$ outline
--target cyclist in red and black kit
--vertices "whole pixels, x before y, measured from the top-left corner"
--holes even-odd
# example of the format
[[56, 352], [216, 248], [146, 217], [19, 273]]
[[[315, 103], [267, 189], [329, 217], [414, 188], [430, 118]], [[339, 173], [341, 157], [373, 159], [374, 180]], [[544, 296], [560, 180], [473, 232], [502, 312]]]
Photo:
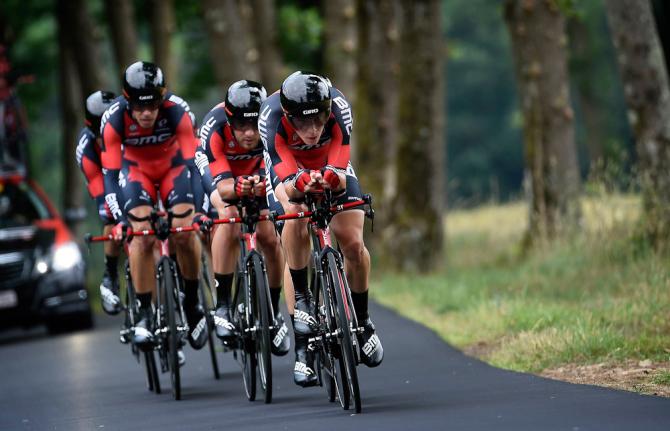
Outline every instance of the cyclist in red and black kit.
[[[299, 71], [290, 75], [283, 83], [280, 91], [269, 97], [261, 107], [259, 129], [271, 163], [266, 169], [275, 172], [278, 179], [275, 192], [287, 214], [307, 210], [303, 203], [305, 194], [331, 189], [339, 204], [362, 198], [360, 187], [350, 162], [349, 143], [352, 127], [352, 113], [350, 105], [338, 89], [331, 87], [329, 80], [317, 75]], [[342, 250], [357, 318], [363, 329], [360, 340], [362, 362], [371, 367], [379, 366], [383, 358], [383, 348], [368, 313], [368, 278], [370, 267], [370, 257], [363, 241], [364, 212], [354, 209], [336, 214], [329, 225]], [[294, 325], [296, 361], [294, 369], [294, 382], [301, 386], [317, 385], [313, 353], [308, 350], [308, 340], [316, 322], [308, 282], [308, 264], [310, 256], [310, 239], [307, 228], [307, 219], [286, 221], [282, 234], [282, 244], [285, 251], [295, 291]]]
[[[89, 194], [96, 202], [99, 217], [103, 223], [103, 233], [106, 235], [110, 234], [114, 225], [114, 219], [105, 202], [104, 193], [104, 184], [101, 159], [101, 146], [100, 127], [101, 117], [106, 109], [111, 105], [116, 95], [107, 91], [96, 91], [87, 98], [85, 104], [85, 126], [80, 132], [77, 140], [76, 155], [77, 162], [85, 177]], [[105, 262], [105, 269], [100, 287], [100, 291], [103, 310], [109, 314], [118, 314], [121, 310], [121, 304], [119, 296], [119, 285], [117, 268], [120, 251], [119, 243], [114, 242], [106, 242], [104, 246]]]
[[[257, 127], [259, 109], [267, 94], [265, 88], [259, 83], [248, 80], [240, 80], [231, 85], [226, 94], [225, 102], [217, 105], [205, 116], [200, 131], [201, 144], [196, 153], [196, 161], [203, 179], [203, 186], [207, 195], [217, 190], [222, 202], [217, 207], [219, 218], [238, 217], [238, 208], [229, 204], [245, 197], [256, 197], [259, 201], [262, 213], [268, 213], [263, 156], [263, 151]], [[219, 225], [215, 230], [212, 241], [212, 251], [217, 297], [217, 307], [214, 318], [217, 337], [229, 343], [234, 337], [235, 328], [231, 320], [231, 290], [236, 262], [239, 255], [239, 225]], [[271, 223], [259, 223], [256, 230], [260, 248], [267, 264], [268, 276], [272, 305], [275, 312], [275, 321], [272, 337], [272, 353], [282, 356], [287, 354], [290, 346], [287, 327], [279, 308], [284, 259], [278, 235]]]
[[[140, 61], [129, 66], [124, 73], [123, 96], [118, 98], [103, 115], [101, 130], [103, 141], [102, 163], [105, 170], [105, 200], [116, 221], [115, 237], [121, 238], [121, 231], [125, 229], [124, 213], [140, 219], [149, 216], [158, 197], [158, 193], [167, 208], [172, 208], [176, 214], [201, 207], [202, 189], [194, 158], [198, 142], [194, 133], [188, 105], [178, 96], [167, 93], [162, 70], [154, 64]], [[184, 306], [189, 328], [189, 342], [194, 349], [202, 348], [207, 340], [207, 327], [203, 310], [198, 297], [198, 289], [200, 266], [200, 242], [195, 232], [175, 234], [171, 239], [177, 251], [177, 257], [184, 283]], [[152, 294], [155, 290], [154, 237], [136, 237], [130, 242], [129, 257], [131, 274], [140, 304], [139, 319], [135, 326], [133, 342], [141, 348], [151, 348], [153, 344], [152, 311]], [[149, 229], [149, 221], [131, 221], [133, 230]], [[173, 219], [173, 227], [191, 225], [191, 217]]]

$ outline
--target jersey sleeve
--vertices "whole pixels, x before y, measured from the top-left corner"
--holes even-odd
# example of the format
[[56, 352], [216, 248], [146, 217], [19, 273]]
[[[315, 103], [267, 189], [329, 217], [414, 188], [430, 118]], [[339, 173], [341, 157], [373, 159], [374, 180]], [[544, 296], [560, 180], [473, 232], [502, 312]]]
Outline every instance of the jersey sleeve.
[[332, 88], [331, 93], [333, 99], [332, 106], [332, 110], [335, 120], [331, 130], [331, 141], [328, 154], [328, 166], [341, 170], [345, 170], [350, 161], [350, 138], [353, 126], [353, 114], [350, 105], [339, 90]]
[[104, 183], [105, 201], [116, 222], [123, 220], [123, 214], [120, 203], [121, 195], [120, 187], [118, 182], [122, 161], [122, 132], [124, 110], [120, 107], [120, 103], [116, 102], [109, 107], [102, 117], [101, 127], [102, 147], [101, 157], [104, 179]]
[[85, 177], [88, 193], [93, 199], [104, 196], [104, 181], [99, 157], [95, 149], [95, 137], [84, 128], [80, 133], [76, 150], [76, 157], [77, 163]]

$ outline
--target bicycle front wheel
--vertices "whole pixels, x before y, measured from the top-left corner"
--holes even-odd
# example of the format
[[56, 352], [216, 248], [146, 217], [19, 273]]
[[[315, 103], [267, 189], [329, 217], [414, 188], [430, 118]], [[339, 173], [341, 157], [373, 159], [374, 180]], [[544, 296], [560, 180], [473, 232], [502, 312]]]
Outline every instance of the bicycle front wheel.
[[202, 261], [202, 278], [203, 282], [199, 284], [199, 295], [201, 303], [205, 309], [205, 315], [208, 328], [208, 342], [210, 357], [214, 378], [218, 380], [220, 378], [220, 374], [216, 355], [214, 335], [215, 329], [212, 315], [212, 311], [214, 307], [214, 303], [206, 257], [203, 254]]
[[240, 332], [240, 337], [241, 361], [245, 391], [249, 401], [254, 401], [256, 397], [256, 370], [257, 366], [256, 347], [253, 337], [253, 329], [254, 321], [252, 308], [254, 292], [250, 288], [246, 272], [238, 268], [237, 275], [237, 287], [239, 294], [240, 301], [235, 312], [237, 326]]
[[255, 301], [254, 323], [256, 327], [255, 336], [255, 342], [258, 368], [261, 385], [265, 395], [264, 398], [265, 403], [270, 403], [272, 400], [272, 373], [271, 356], [270, 333], [270, 311], [269, 292], [267, 278], [260, 255], [255, 254], [252, 256], [253, 276], [253, 284], [255, 287]]
[[328, 256], [328, 275], [335, 294], [336, 304], [335, 311], [339, 334], [338, 338], [342, 356], [340, 363], [342, 383], [347, 385], [353, 402], [356, 414], [361, 412], [361, 402], [358, 378], [357, 374], [352, 332], [354, 317], [354, 309], [352, 305], [348, 300], [349, 296], [345, 290], [346, 286], [343, 272], [340, 268], [334, 254], [330, 253]]
[[181, 399], [181, 390], [180, 373], [178, 355], [178, 350], [180, 346], [179, 339], [179, 334], [177, 326], [176, 317], [177, 300], [179, 293], [177, 289], [177, 281], [169, 259], [165, 258], [160, 262], [161, 267], [160, 270], [162, 275], [161, 279], [160, 288], [161, 302], [164, 306], [164, 310], [167, 316], [167, 344], [168, 362], [170, 371], [173, 397], [176, 401]]

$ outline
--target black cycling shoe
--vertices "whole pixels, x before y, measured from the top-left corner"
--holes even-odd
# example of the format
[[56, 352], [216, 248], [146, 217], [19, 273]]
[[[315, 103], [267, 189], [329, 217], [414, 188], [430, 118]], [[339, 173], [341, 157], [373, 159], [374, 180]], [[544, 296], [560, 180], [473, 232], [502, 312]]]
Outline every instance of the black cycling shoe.
[[309, 335], [315, 332], [317, 328], [317, 321], [316, 321], [314, 308], [310, 296], [300, 296], [296, 295], [296, 300], [294, 310], [294, 333], [302, 335]]
[[153, 317], [153, 312], [151, 308], [140, 308], [138, 312], [138, 320], [133, 329], [132, 341], [141, 351], [148, 351], [154, 348]]
[[230, 316], [230, 308], [224, 305], [217, 308], [214, 315], [214, 321], [216, 336], [220, 339], [227, 345], [231, 344], [234, 340], [235, 336], [235, 327]]
[[319, 383], [314, 369], [314, 352], [308, 349], [308, 338], [303, 336], [297, 335], [295, 341], [295, 349], [296, 357], [293, 374], [295, 384], [304, 387], [316, 386]]
[[280, 311], [277, 311], [274, 321], [273, 328], [270, 333], [272, 340], [271, 350], [273, 355], [280, 356], [284, 356], [289, 352], [290, 344], [290, 340], [288, 330], [288, 328]]
[[191, 347], [197, 350], [201, 349], [206, 344], [208, 337], [208, 329], [203, 307], [198, 303], [190, 306], [184, 305], [184, 310], [189, 328], [188, 340]]
[[360, 324], [363, 328], [363, 332], [359, 335], [359, 339], [361, 354], [361, 360], [367, 367], [375, 367], [381, 364], [384, 354], [382, 345], [380, 339], [376, 334], [375, 327], [370, 318], [363, 320]]
[[99, 287], [103, 311], [110, 315], [117, 315], [122, 309], [121, 302], [119, 296], [119, 284], [118, 280], [113, 280], [105, 270], [102, 281]]

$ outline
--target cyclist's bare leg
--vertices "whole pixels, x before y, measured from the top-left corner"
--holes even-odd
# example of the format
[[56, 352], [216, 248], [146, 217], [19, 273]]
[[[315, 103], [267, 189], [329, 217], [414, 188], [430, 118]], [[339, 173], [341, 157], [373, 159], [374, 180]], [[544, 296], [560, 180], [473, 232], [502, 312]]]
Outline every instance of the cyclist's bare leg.
[[[310, 256], [310, 237], [307, 229], [308, 219], [296, 219], [285, 221], [281, 237], [281, 241], [289, 268], [295, 270], [305, 268], [308, 264]], [[285, 213], [291, 213], [307, 211], [307, 205], [297, 204], [290, 202], [284, 190], [284, 184], [279, 184], [275, 190], [277, 198], [281, 204]]]
[[362, 293], [368, 290], [368, 278], [370, 270], [370, 255], [363, 241], [364, 212], [356, 210], [352, 210], [339, 213], [334, 216], [330, 224], [331, 229], [341, 248], [344, 256], [347, 277], [350, 287], [353, 292]]
[[[201, 243], [194, 231], [178, 234], [173, 236], [173, 243], [176, 248], [178, 261], [181, 272], [185, 279], [198, 279], [200, 274]], [[172, 221], [172, 227], [185, 227], [190, 226], [192, 217], [185, 217], [183, 218], [174, 218]], [[193, 205], [185, 203], [174, 204], [172, 210], [176, 213], [182, 213], [190, 209], [193, 210]]]
[[[120, 244], [114, 241], [105, 241], [104, 246], [104, 253], [106, 256], [119, 257], [121, 248]], [[108, 236], [112, 231], [115, 225], [108, 224], [103, 226], [103, 235]]]
[[[222, 224], [217, 226], [212, 239], [212, 251], [214, 272], [221, 274], [230, 274], [234, 272], [239, 254], [239, 236], [240, 228], [238, 224]], [[215, 206], [220, 218], [225, 218], [236, 217], [238, 213], [236, 208], [231, 206], [226, 207], [226, 204]]]
[[[263, 253], [267, 268], [268, 282], [271, 287], [276, 287], [281, 286], [283, 276], [284, 264], [284, 257], [281, 249], [280, 240], [272, 224], [267, 222], [259, 222], [256, 228], [259, 247]], [[269, 213], [268, 209], [261, 212], [265, 214]]]
[[[129, 258], [131, 274], [133, 281], [133, 286], [138, 294], [153, 293], [155, 289], [155, 260], [154, 255], [155, 241], [155, 237], [151, 236], [143, 237], [138, 236], [133, 238], [130, 242], [129, 251]], [[141, 205], [129, 211], [133, 216], [140, 218], [148, 217], [151, 213], [153, 207], [146, 205]], [[136, 222], [131, 220], [131, 226], [134, 231], [149, 229], [151, 228], [149, 221]]]
[[293, 315], [294, 313], [295, 300], [293, 284], [289, 269], [287, 261], [284, 266], [283, 274], [284, 290], [285, 299], [289, 315]]

